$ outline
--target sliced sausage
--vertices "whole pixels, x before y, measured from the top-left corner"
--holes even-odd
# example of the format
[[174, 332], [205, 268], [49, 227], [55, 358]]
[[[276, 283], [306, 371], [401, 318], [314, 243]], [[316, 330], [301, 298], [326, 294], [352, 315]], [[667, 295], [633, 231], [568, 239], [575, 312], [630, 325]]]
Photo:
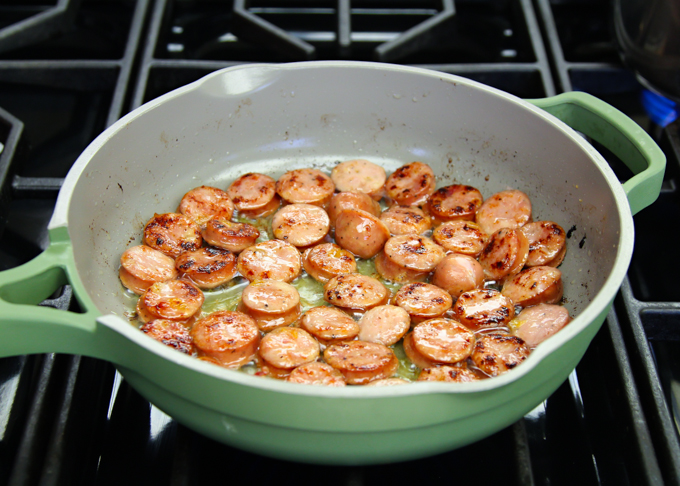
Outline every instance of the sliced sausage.
[[453, 311], [458, 320], [469, 329], [492, 328], [506, 326], [515, 315], [515, 309], [512, 301], [495, 289], [475, 289], [461, 294], [453, 307]]
[[248, 173], [241, 176], [229, 185], [227, 193], [238, 211], [248, 211], [259, 210], [270, 204], [276, 195], [276, 181], [272, 178], [266, 175], [258, 173]]
[[255, 321], [261, 331], [268, 332], [278, 327], [286, 326], [297, 320], [301, 312], [299, 295], [295, 287], [285, 282], [273, 280], [263, 280], [250, 283], [244, 288], [238, 310], [251, 316]]
[[328, 234], [330, 227], [330, 221], [325, 210], [317, 206], [310, 204], [291, 204], [280, 209], [274, 216], [272, 223], [272, 228], [275, 238], [285, 241], [297, 247], [306, 247], [320, 242]]
[[322, 343], [326, 344], [330, 342], [354, 339], [359, 334], [360, 328], [358, 323], [347, 314], [339, 309], [334, 307], [329, 307], [321, 306], [310, 309], [305, 313], [300, 321], [300, 327], [308, 332]]
[[394, 377], [392, 378], [387, 378], [373, 381], [366, 384], [366, 386], [373, 386], [378, 387], [387, 386], [391, 386], [407, 384], [410, 382], [401, 378]]
[[239, 211], [239, 214], [244, 217], [253, 220], [253, 219], [264, 218], [269, 216], [275, 213], [280, 208], [281, 204], [281, 198], [276, 194], [269, 203], [261, 208], [249, 210], [243, 210]]
[[442, 316], [452, 307], [452, 298], [446, 290], [428, 283], [417, 282], [404, 285], [396, 294], [394, 298], [394, 303], [408, 312], [413, 322], [417, 322]]
[[192, 355], [194, 351], [193, 341], [189, 332], [189, 327], [180, 322], [166, 319], [155, 319], [144, 324], [140, 329], [146, 334], [165, 345], [175, 349], [187, 355]]
[[198, 352], [199, 356], [213, 360], [227, 368], [236, 369], [254, 359], [260, 342], [260, 332], [254, 320], [241, 312], [233, 311], [217, 311], [197, 321], [191, 329], [191, 335]]
[[374, 262], [378, 274], [386, 281], [398, 283], [420, 281], [425, 280], [430, 273], [427, 271], [419, 271], [408, 269], [391, 261], [384, 252], [381, 252], [375, 257]]
[[331, 198], [327, 210], [331, 224], [334, 228], [338, 214], [345, 209], [357, 209], [365, 211], [377, 217], [381, 215], [381, 209], [379, 203], [366, 194], [361, 192], [353, 191], [347, 191], [345, 192], [335, 193]]
[[172, 258], [157, 250], [145, 245], [137, 245], [126, 250], [121, 256], [119, 274], [121, 281], [125, 287], [138, 294], [142, 294], [145, 291], [154, 283], [175, 279], [177, 275], [175, 268], [175, 262]]
[[417, 205], [421, 205], [426, 202], [428, 197], [435, 191], [436, 185], [436, 179], [433, 171], [427, 164], [417, 161], [402, 166], [393, 172], [387, 179], [385, 183], [385, 189], [387, 196], [398, 204], [408, 206]]
[[197, 250], [184, 252], [178, 256], [175, 262], [177, 271], [184, 277], [188, 278], [197, 285], [200, 289], [211, 289], [219, 286], [233, 279], [236, 273], [236, 257], [230, 251], [214, 247], [204, 247]]
[[557, 267], [564, 257], [566, 250], [566, 234], [563, 228], [554, 222], [548, 221], [539, 221], [525, 224], [520, 230], [526, 237], [529, 243], [529, 253], [525, 266], [538, 266], [545, 265]]
[[340, 275], [329, 280], [324, 287], [324, 299], [329, 303], [342, 308], [363, 311], [387, 303], [390, 293], [388, 289], [380, 282], [377, 279], [359, 274], [351, 274], [347, 275]]
[[523, 309], [516, 318], [511, 321], [509, 325], [512, 333], [524, 340], [530, 348], [534, 348], [539, 344], [556, 333], [571, 321], [568, 311], [565, 307], [559, 305], [545, 304], [540, 304]]
[[422, 369], [418, 377], [417, 381], [435, 381], [459, 383], [476, 381], [481, 378], [476, 373], [465, 366], [457, 366], [441, 365], [433, 367]]
[[456, 220], [474, 221], [476, 213], [482, 204], [483, 200], [481, 192], [472, 186], [457, 184], [441, 187], [431, 195], [428, 199], [426, 207], [429, 214], [439, 223]]
[[344, 377], [338, 370], [323, 362], [316, 361], [299, 366], [292, 371], [286, 380], [293, 383], [312, 385], [321, 385], [338, 387], [346, 385]]
[[385, 244], [384, 249], [385, 255], [394, 263], [408, 269], [420, 272], [429, 272], [433, 270], [445, 256], [445, 251], [431, 239], [423, 236], [411, 235], [392, 236]]
[[517, 305], [525, 307], [541, 303], [552, 304], [558, 303], [561, 299], [563, 294], [563, 285], [560, 270], [556, 268], [547, 266], [539, 266], [527, 268], [508, 281], [503, 285], [502, 294], [511, 300]]
[[237, 266], [239, 273], [251, 282], [257, 280], [268, 279], [291, 282], [301, 274], [301, 255], [298, 249], [289, 243], [279, 240], [269, 240], [252, 246], [242, 251], [238, 257]]
[[529, 245], [528, 241], [522, 232], [518, 230], [505, 228], [497, 231], [491, 236], [479, 257], [479, 262], [482, 266], [487, 279], [502, 282], [505, 278], [510, 278], [522, 270], [527, 259], [529, 250]]
[[321, 283], [325, 283], [332, 278], [339, 275], [352, 273], [356, 272], [356, 262], [353, 254], [334, 243], [322, 243], [304, 251], [302, 259], [304, 268], [310, 276]]
[[335, 166], [331, 173], [331, 177], [338, 191], [346, 191], [355, 190], [369, 195], [378, 201], [382, 197], [386, 176], [385, 170], [381, 166], [364, 159], [357, 159], [342, 162]]
[[178, 208], [178, 212], [183, 214], [191, 219], [201, 227], [205, 225], [210, 218], [217, 217], [227, 219], [231, 219], [234, 209], [234, 205], [228, 194], [220, 189], [208, 186], [201, 186], [188, 191], [183, 197]]
[[475, 220], [486, 234], [490, 235], [503, 228], [516, 229], [531, 221], [532, 211], [532, 206], [529, 197], [521, 191], [517, 190], [508, 190], [497, 193], [493, 195], [483, 202], [476, 214]]
[[479, 336], [475, 344], [471, 359], [476, 366], [486, 374], [493, 377], [504, 373], [520, 364], [527, 358], [530, 353], [530, 349], [523, 340], [515, 336], [505, 333], [490, 333]]
[[337, 369], [343, 374], [348, 384], [361, 385], [380, 379], [389, 378], [396, 372], [398, 365], [398, 360], [391, 349], [381, 344], [358, 341], [349, 341], [330, 345], [323, 353], [324, 359], [328, 364]]
[[403, 341], [403, 349], [408, 359], [416, 366], [421, 369], [433, 368], [439, 365], [439, 363], [427, 357], [417, 350], [413, 341], [413, 333], [411, 332], [404, 336]]
[[475, 342], [475, 334], [456, 320], [444, 318], [435, 318], [417, 324], [412, 330], [412, 343], [416, 350], [428, 359], [440, 363], [456, 363], [468, 358], [472, 352]]
[[335, 236], [336, 241], [339, 246], [350, 251], [358, 257], [368, 259], [376, 255], [383, 247], [385, 243], [390, 237], [390, 233], [388, 229], [380, 219], [365, 211], [354, 209], [346, 209], [341, 212], [336, 219]]
[[198, 287], [188, 280], [170, 280], [172, 281], [154, 283], [139, 299], [137, 305], [137, 314], [143, 323], [155, 319], [188, 320], [199, 312], [204, 301], [204, 294]]
[[476, 257], [480, 254], [486, 245], [488, 237], [475, 222], [463, 221], [450, 221], [442, 224], [435, 228], [432, 236], [435, 242], [448, 251]]
[[320, 353], [320, 349], [319, 344], [309, 333], [302, 329], [294, 327], [280, 327], [270, 332], [263, 337], [260, 344], [259, 355], [267, 364], [279, 369], [289, 370], [310, 362], [316, 361]]
[[403, 308], [392, 305], [381, 305], [368, 310], [361, 318], [359, 323], [360, 330], [357, 338], [362, 341], [379, 343], [387, 346], [391, 346], [397, 343], [408, 331], [410, 327], [410, 316]]
[[464, 292], [482, 287], [484, 283], [484, 272], [482, 267], [477, 260], [470, 256], [466, 255], [453, 253], [446, 256], [437, 266], [432, 276], [431, 283], [447, 291], [451, 297], [455, 300]]
[[394, 205], [380, 215], [380, 218], [389, 230], [392, 235], [421, 235], [430, 230], [432, 226], [432, 222], [429, 216], [421, 209], [417, 207], [413, 207]]
[[208, 221], [203, 231], [203, 237], [207, 243], [213, 246], [228, 250], [234, 253], [239, 253], [250, 246], [254, 245], [260, 234], [259, 230], [255, 226], [245, 223], [237, 223], [221, 218], [213, 218]]
[[186, 216], [178, 213], [166, 213], [164, 214], [155, 214], [153, 218], [146, 223], [144, 230], [144, 238], [143, 242], [150, 247], [160, 251], [166, 255], [175, 258], [184, 251], [195, 250], [201, 247], [202, 243], [201, 229], [195, 222]]
[[331, 178], [322, 172], [316, 169], [307, 168], [288, 171], [284, 175], [280, 177], [276, 183], [276, 192], [280, 195], [282, 199], [291, 204], [311, 204], [323, 207], [327, 205], [331, 197], [335, 191], [335, 187]]

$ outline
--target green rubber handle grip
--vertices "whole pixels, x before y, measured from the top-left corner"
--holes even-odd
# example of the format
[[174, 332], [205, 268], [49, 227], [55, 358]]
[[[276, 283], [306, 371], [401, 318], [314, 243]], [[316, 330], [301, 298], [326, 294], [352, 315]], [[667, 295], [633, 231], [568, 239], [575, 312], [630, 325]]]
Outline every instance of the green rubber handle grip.
[[622, 185], [627, 196], [632, 214], [637, 213], [654, 202], [659, 196], [666, 163], [665, 155], [649, 135], [635, 122], [618, 110], [600, 99], [583, 92], [569, 92], [552, 97], [528, 101], [559, 119], [574, 129], [602, 144], [620, 159], [635, 175]]

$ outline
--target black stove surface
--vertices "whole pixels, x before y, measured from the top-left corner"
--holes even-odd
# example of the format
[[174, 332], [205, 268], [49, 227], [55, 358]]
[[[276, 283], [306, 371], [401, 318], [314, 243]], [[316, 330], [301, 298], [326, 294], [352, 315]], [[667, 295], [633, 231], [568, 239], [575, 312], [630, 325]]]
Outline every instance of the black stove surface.
[[[0, 270], [14, 267], [37, 256], [48, 244], [46, 229], [62, 180], [81, 151], [106, 127], [140, 104], [220, 68], [247, 62], [282, 62], [310, 59], [349, 59], [385, 61], [419, 66], [465, 76], [525, 98], [537, 98], [571, 90], [588, 91], [624, 111], [657, 138], [669, 160], [660, 200], [636, 216], [636, 248], [630, 270], [608, 319], [572, 375], [551, 397], [517, 423], [477, 443], [435, 457], [385, 466], [355, 467], [311, 466], [265, 458], [219, 444], [176, 423], [132, 390], [110, 364], [89, 358], [56, 354], [12, 357], [0, 359], [0, 485], [107, 485], [138, 484], [183, 485], [235, 481], [354, 485], [450, 482], [519, 485], [600, 485], [680, 484], [680, 444], [675, 422], [680, 374], [680, 292], [671, 278], [680, 270], [671, 238], [676, 234], [668, 218], [680, 218], [678, 183], [680, 140], [677, 122], [663, 129], [650, 123], [639, 100], [640, 87], [633, 74], [619, 63], [610, 29], [608, 1], [514, 0], [271, 1], [90, 0], [50, 2], [16, 0], [0, 4]], [[67, 286], [43, 304], [66, 310], [75, 306]], [[617, 160], [602, 150], [621, 178], [627, 176]]]

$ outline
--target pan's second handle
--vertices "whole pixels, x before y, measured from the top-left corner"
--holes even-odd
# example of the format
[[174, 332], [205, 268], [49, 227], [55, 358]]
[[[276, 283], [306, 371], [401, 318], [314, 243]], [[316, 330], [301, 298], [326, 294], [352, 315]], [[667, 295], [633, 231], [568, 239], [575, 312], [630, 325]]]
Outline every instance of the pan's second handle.
[[623, 161], [636, 175], [624, 183], [623, 187], [627, 195], [632, 213], [635, 214], [655, 201], [659, 195], [664, 174], [666, 157], [649, 135], [635, 122], [615, 108], [601, 100], [584, 92], [568, 92], [553, 97], [528, 101], [558, 118], [574, 129], [583, 133], [603, 145]]
[[6, 356], [50, 352], [96, 355], [96, 319], [100, 314], [88, 298], [79, 289], [74, 289], [74, 293], [82, 312], [72, 312], [36, 305], [48, 298], [63, 285], [74, 282], [75, 268], [71, 245], [66, 228], [57, 228], [50, 231], [50, 245], [45, 251], [34, 259], [18, 267], [0, 273], [0, 356]]

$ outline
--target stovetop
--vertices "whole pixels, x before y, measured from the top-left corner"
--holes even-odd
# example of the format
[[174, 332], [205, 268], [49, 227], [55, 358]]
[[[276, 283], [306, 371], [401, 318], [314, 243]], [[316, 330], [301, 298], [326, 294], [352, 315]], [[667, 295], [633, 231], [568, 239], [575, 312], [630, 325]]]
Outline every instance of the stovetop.
[[[176, 423], [133, 391], [111, 365], [91, 358], [53, 354], [0, 359], [0, 485], [94, 485], [147, 484], [182, 485], [232, 481], [316, 483], [355, 485], [451, 482], [520, 485], [602, 484], [607, 485], [680, 484], [680, 443], [675, 421], [680, 385], [680, 291], [674, 280], [680, 270], [672, 239], [680, 211], [678, 191], [680, 136], [677, 122], [663, 129], [650, 123], [638, 98], [641, 88], [633, 73], [620, 64], [610, 25], [609, 2], [577, 0], [394, 0], [278, 1], [80, 0], [28, 3], [17, 0], [0, 4], [0, 271], [35, 258], [47, 245], [47, 226], [63, 179], [80, 152], [107, 126], [141, 104], [219, 68], [250, 62], [282, 62], [312, 59], [353, 59], [403, 63], [461, 75], [525, 98], [539, 98], [570, 90], [584, 90], [616, 106], [647, 129], [659, 142], [669, 161], [660, 199], [635, 217], [636, 247], [630, 270], [607, 321], [568, 380], [546, 401], [514, 425], [467, 447], [430, 458], [385, 466], [355, 467], [310, 466], [265, 458], [219, 444]], [[74, 306], [68, 285], [43, 304], [66, 310]], [[628, 177], [614, 157], [601, 149], [621, 177]]]

